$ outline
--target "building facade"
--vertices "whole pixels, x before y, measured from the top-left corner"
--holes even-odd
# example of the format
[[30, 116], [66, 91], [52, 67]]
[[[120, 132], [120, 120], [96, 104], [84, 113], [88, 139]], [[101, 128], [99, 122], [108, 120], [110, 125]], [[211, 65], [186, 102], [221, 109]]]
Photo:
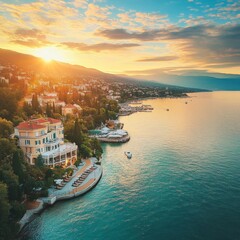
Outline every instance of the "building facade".
[[68, 104], [63, 107], [62, 108], [62, 114], [65, 116], [69, 114], [72, 115], [76, 115], [80, 112], [81, 112], [82, 109], [79, 105], [75, 104]]
[[77, 159], [77, 145], [74, 143], [64, 143], [64, 128], [62, 123], [60, 120], [51, 118], [40, 118], [20, 123], [15, 129], [15, 136], [17, 136], [19, 141], [19, 145], [23, 151], [26, 159], [31, 165], [35, 165], [36, 158], [41, 154], [44, 160], [44, 164], [50, 167], [53, 167], [58, 165], [63, 166], [67, 166], [71, 165], [75, 163]]

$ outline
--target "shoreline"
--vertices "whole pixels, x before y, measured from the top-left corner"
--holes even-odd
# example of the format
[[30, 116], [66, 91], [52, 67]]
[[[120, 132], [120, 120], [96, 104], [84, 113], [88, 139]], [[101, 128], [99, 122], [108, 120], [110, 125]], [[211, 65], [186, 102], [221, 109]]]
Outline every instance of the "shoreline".
[[[96, 186], [102, 178], [103, 170], [102, 166], [98, 165], [98, 168], [100, 171], [99, 175], [95, 178], [91, 178], [88, 182], [81, 186], [79, 187], [81, 188], [76, 190], [78, 191], [70, 191], [66, 194], [59, 196], [51, 196], [44, 198], [40, 198], [35, 201], [39, 202], [39, 206], [38, 207], [33, 209], [27, 210], [23, 217], [19, 220], [20, 228], [18, 232], [18, 236], [22, 234], [21, 233], [26, 226], [30, 223], [40, 214], [47, 208], [54, 205], [56, 202], [60, 201], [64, 201], [79, 197], [87, 193], [91, 190], [96, 187]], [[173, 97], [175, 96], [160, 97], [156, 97], [138, 98], [126, 101], [126, 102], [119, 104], [130, 104], [135, 101], [141, 101], [154, 99], [175, 98], [191, 98], [191, 96], [186, 95], [188, 96], [179, 96]], [[105, 143], [125, 143], [129, 141], [130, 139], [130, 135], [120, 138], [122, 139], [97, 138], [100, 142]], [[74, 175], [73, 179], [77, 177], [75, 176]], [[142, 111], [145, 112], [149, 112], [147, 111]], [[93, 136], [91, 137], [95, 137], [97, 136]], [[131, 112], [129, 115], [132, 114]], [[121, 116], [120, 114], [119, 117]], [[121, 115], [124, 116], [126, 115]]]
[[111, 138], [103, 137], [91, 136], [96, 138], [102, 143], [125, 143], [129, 141], [130, 140], [130, 136], [128, 135], [126, 136], [124, 136], [120, 138]]
[[[158, 97], [151, 97], [141, 98], [137, 98], [130, 100], [124, 101], [126, 102], [119, 103], [120, 105], [123, 104], [132, 104], [132, 102], [137, 101], [141, 101], [155, 99], [166, 99], [164, 98], [168, 99], [167, 98], [171, 99], [184, 98], [191, 98], [191, 96], [187, 95], [185, 96], [174, 96]], [[185, 94], [188, 94], [193, 93], [191, 92], [187, 93]], [[203, 92], [205, 92], [204, 90]]]
[[[18, 235], [21, 235], [22, 230], [31, 222], [37, 217], [37, 215], [42, 213], [44, 210], [50, 206], [53, 206], [56, 202], [60, 201], [69, 200], [73, 198], [79, 197], [85, 194], [94, 188], [98, 184], [102, 177], [103, 173], [103, 169], [101, 165], [95, 165], [98, 167], [86, 178], [87, 182], [80, 186], [75, 188], [70, 188], [66, 193], [65, 190], [62, 194], [58, 194], [60, 190], [57, 190], [47, 197], [38, 199], [35, 201], [39, 202], [39, 206], [36, 208], [29, 210], [27, 210], [23, 217], [18, 222], [20, 226], [18, 233]], [[84, 168], [85, 166], [85, 169], [91, 165], [83, 165], [68, 184], [71, 185], [74, 180], [78, 178], [79, 174]], [[91, 160], [88, 160], [92, 163], [95, 162], [95, 158], [91, 158]]]

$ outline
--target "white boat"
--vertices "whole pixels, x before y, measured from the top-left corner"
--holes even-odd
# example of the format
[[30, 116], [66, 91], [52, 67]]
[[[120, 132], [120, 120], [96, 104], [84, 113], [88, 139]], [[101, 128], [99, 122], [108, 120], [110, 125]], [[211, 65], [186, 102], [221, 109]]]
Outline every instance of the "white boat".
[[126, 152], [123, 153], [130, 159], [131, 157], [132, 159], [132, 153], [128, 151]]

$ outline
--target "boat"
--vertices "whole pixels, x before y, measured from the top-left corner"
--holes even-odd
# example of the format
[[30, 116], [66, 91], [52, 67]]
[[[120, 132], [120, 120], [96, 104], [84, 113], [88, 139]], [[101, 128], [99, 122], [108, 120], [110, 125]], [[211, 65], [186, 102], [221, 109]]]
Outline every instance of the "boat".
[[126, 152], [123, 153], [130, 159], [131, 157], [132, 159], [132, 153], [128, 151]]

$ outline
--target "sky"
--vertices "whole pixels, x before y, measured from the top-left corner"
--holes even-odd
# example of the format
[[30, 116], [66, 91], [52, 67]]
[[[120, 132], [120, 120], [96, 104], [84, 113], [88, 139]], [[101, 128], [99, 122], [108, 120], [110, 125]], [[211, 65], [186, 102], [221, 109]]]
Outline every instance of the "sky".
[[0, 47], [41, 57], [48, 61], [52, 59], [98, 69], [105, 72], [133, 76], [146, 76], [150, 74], [177, 74], [181, 75], [188, 74], [200, 75], [210, 73], [217, 73], [240, 74], [240, 0], [129, 0], [43, 0], [39, 1], [23, 0], [0, 1]]

